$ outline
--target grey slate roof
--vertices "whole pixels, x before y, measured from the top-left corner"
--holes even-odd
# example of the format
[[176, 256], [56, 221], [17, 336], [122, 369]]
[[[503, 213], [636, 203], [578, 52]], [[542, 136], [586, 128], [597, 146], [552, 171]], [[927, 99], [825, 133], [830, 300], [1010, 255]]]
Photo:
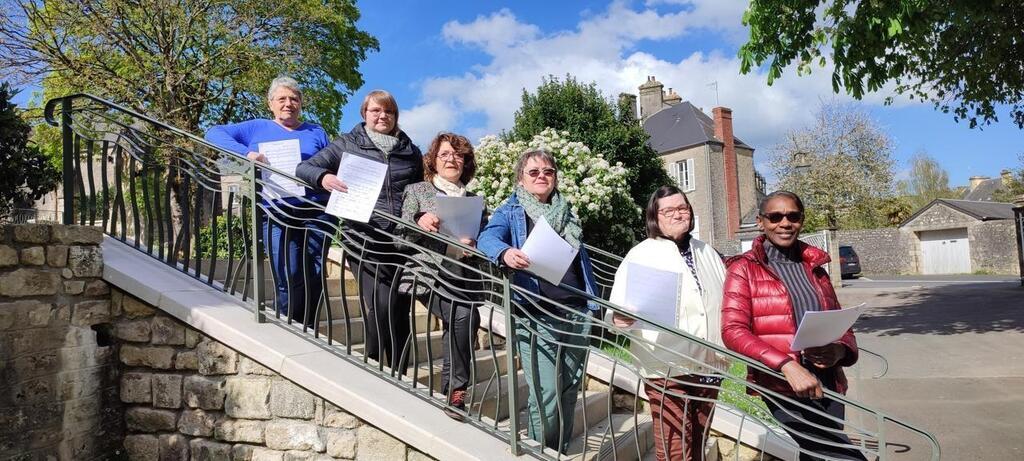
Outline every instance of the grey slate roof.
[[[696, 145], [705, 144], [711, 142], [722, 143], [714, 134], [714, 120], [687, 100], [676, 105], [660, 110], [645, 121], [643, 127], [650, 136], [648, 143], [656, 152], [662, 153]], [[737, 147], [752, 148], [734, 136], [734, 142]]]
[[1002, 178], [996, 178], [994, 179], [989, 179], [981, 182], [972, 190], [967, 193], [963, 198], [963, 200], [976, 201], [992, 201], [992, 196], [1002, 185]]
[[901, 227], [911, 222], [918, 216], [930, 208], [939, 204], [944, 205], [973, 217], [981, 221], [1009, 219], [1013, 219], [1013, 204], [1001, 202], [960, 200], [946, 199], [936, 199], [918, 210], [901, 224]]

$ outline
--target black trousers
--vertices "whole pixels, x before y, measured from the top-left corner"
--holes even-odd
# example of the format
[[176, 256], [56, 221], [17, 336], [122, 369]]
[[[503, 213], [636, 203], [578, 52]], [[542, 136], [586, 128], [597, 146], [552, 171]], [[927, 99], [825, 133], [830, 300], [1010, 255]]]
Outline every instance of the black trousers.
[[470, 383], [473, 360], [474, 339], [480, 326], [481, 320], [476, 308], [465, 300], [454, 299], [439, 292], [434, 292], [430, 305], [431, 312], [441, 319], [443, 329], [442, 340], [444, 350], [441, 377], [441, 392], [447, 394], [450, 390], [465, 389]]
[[[831, 416], [839, 421], [834, 420], [816, 412], [798, 406], [788, 401], [764, 399], [766, 405], [773, 416], [802, 449], [834, 459], [853, 460], [867, 460], [859, 450], [847, 447], [839, 447], [817, 441], [823, 440], [839, 444], [851, 444], [849, 438], [842, 433], [843, 427], [842, 421], [845, 417], [845, 408], [842, 403], [831, 399], [814, 400], [794, 397], [793, 400]], [[823, 386], [831, 390], [835, 390], [835, 379], [834, 370], [820, 370], [806, 363], [808, 370], [817, 375]], [[824, 458], [801, 452], [799, 457], [800, 461], [818, 461]], [[813, 424], [832, 429], [827, 431], [811, 424]], [[804, 435], [806, 435], [819, 440], [812, 440]]]

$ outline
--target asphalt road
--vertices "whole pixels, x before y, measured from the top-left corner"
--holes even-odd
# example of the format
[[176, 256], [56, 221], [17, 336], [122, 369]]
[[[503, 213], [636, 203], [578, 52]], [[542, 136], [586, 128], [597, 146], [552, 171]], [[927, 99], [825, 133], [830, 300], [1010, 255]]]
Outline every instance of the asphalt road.
[[[851, 281], [850, 286], [838, 290], [841, 300], [846, 306], [866, 302], [870, 309], [854, 326], [860, 346], [887, 357], [889, 372], [879, 380], [869, 378], [880, 366], [864, 354], [859, 369], [852, 370], [862, 378], [853, 380], [850, 396], [931, 432], [937, 437], [942, 449], [942, 460], [1024, 460], [1024, 291], [1017, 278], [981, 277], [929, 277], [915, 276]], [[892, 439], [891, 452], [904, 451], [893, 460], [929, 459], [924, 446], [897, 430]]]
[[1013, 284], [1020, 285], [1020, 278], [1016, 276], [986, 275], [909, 275], [905, 276], [893, 275], [867, 275], [856, 278], [842, 280], [843, 286], [853, 288], [877, 288], [882, 289], [889, 288], [934, 287], [948, 285], [964, 285], [998, 283], [996, 284]]

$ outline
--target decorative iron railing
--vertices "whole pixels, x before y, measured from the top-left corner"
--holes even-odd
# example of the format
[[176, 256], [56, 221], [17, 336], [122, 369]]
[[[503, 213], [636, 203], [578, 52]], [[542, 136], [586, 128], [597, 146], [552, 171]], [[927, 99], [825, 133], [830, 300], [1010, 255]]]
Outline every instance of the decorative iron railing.
[[[791, 420], [782, 428], [745, 389], [753, 390], [770, 402], [807, 406], [745, 379], [735, 368], [751, 368], [780, 379], [780, 374], [731, 351], [632, 314], [605, 300], [620, 258], [590, 247], [601, 292], [596, 298], [567, 286], [562, 288], [599, 307], [599, 314], [560, 303], [512, 284], [510, 275], [494, 266], [477, 250], [391, 215], [375, 212], [376, 228], [326, 216], [323, 204], [305, 197], [276, 200], [264, 193], [274, 187], [264, 174], [277, 174], [298, 181], [291, 174], [252, 162], [169, 125], [91, 95], [76, 94], [47, 102], [46, 121], [62, 128], [64, 156], [64, 222], [101, 226], [107, 235], [218, 290], [234, 295], [252, 308], [257, 322], [270, 322], [323, 343], [327, 350], [444, 409], [455, 388], [466, 391], [465, 409], [453, 411], [474, 427], [508, 442], [513, 453], [548, 459], [643, 459], [654, 447], [655, 428], [667, 421], [652, 418], [645, 394], [653, 388], [688, 401], [715, 403], [717, 439], [701, 439], [701, 451], [707, 442], [742, 443], [769, 460], [772, 453], [807, 454], [832, 459], [824, 453], [797, 446], [782, 429], [799, 434], [803, 423], [848, 439], [818, 440], [820, 446], [858, 450], [870, 458], [899, 459], [908, 452], [913, 458], [939, 459], [939, 444], [929, 433], [829, 390], [822, 401], [845, 405], [846, 418], [808, 407], [816, 421]], [[614, 326], [604, 316], [615, 311], [686, 347], [670, 348], [635, 331]], [[671, 389], [680, 384], [707, 390], [700, 396], [684, 396]], [[529, 403], [550, 395], [553, 387], [559, 397], [545, 406]], [[266, 237], [264, 227], [278, 227], [284, 238]], [[541, 372], [544, 363], [554, 361], [554, 377]], [[699, 376], [698, 384], [681, 382], [683, 374]], [[281, 241], [294, 242], [294, 251], [280, 251]], [[445, 247], [463, 252], [461, 257], [448, 256]], [[447, 355], [450, 371], [441, 370]], [[638, 349], [647, 358], [638, 362]]]

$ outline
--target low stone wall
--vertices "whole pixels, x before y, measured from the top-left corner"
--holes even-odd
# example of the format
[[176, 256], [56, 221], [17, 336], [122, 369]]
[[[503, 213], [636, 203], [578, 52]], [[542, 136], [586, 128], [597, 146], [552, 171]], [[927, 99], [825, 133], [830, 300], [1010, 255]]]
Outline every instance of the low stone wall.
[[983, 221], [969, 227], [969, 233], [971, 256], [972, 270], [976, 272], [984, 272], [997, 274], [1020, 275], [1015, 229], [1013, 220]]
[[840, 245], [851, 245], [858, 254], [863, 274], [900, 274], [913, 273], [916, 269], [915, 259], [916, 255], [915, 242], [911, 234], [896, 228], [881, 228], [877, 229], [841, 230], [836, 231], [836, 239]]
[[361, 460], [425, 460], [430, 458], [235, 351], [132, 297], [115, 289], [113, 295], [113, 306], [124, 314], [113, 325], [117, 339], [121, 342], [119, 357], [123, 370], [120, 383], [120, 399], [127, 406], [124, 413], [127, 432], [124, 445], [130, 460], [232, 460], [265, 461], [356, 459]]
[[106, 325], [116, 313], [111, 308], [109, 288], [101, 278], [103, 268], [100, 244], [103, 236], [97, 228], [25, 224], [0, 228], [0, 459], [37, 460], [82, 460], [115, 458], [121, 448], [123, 420], [118, 392], [116, 349]]

